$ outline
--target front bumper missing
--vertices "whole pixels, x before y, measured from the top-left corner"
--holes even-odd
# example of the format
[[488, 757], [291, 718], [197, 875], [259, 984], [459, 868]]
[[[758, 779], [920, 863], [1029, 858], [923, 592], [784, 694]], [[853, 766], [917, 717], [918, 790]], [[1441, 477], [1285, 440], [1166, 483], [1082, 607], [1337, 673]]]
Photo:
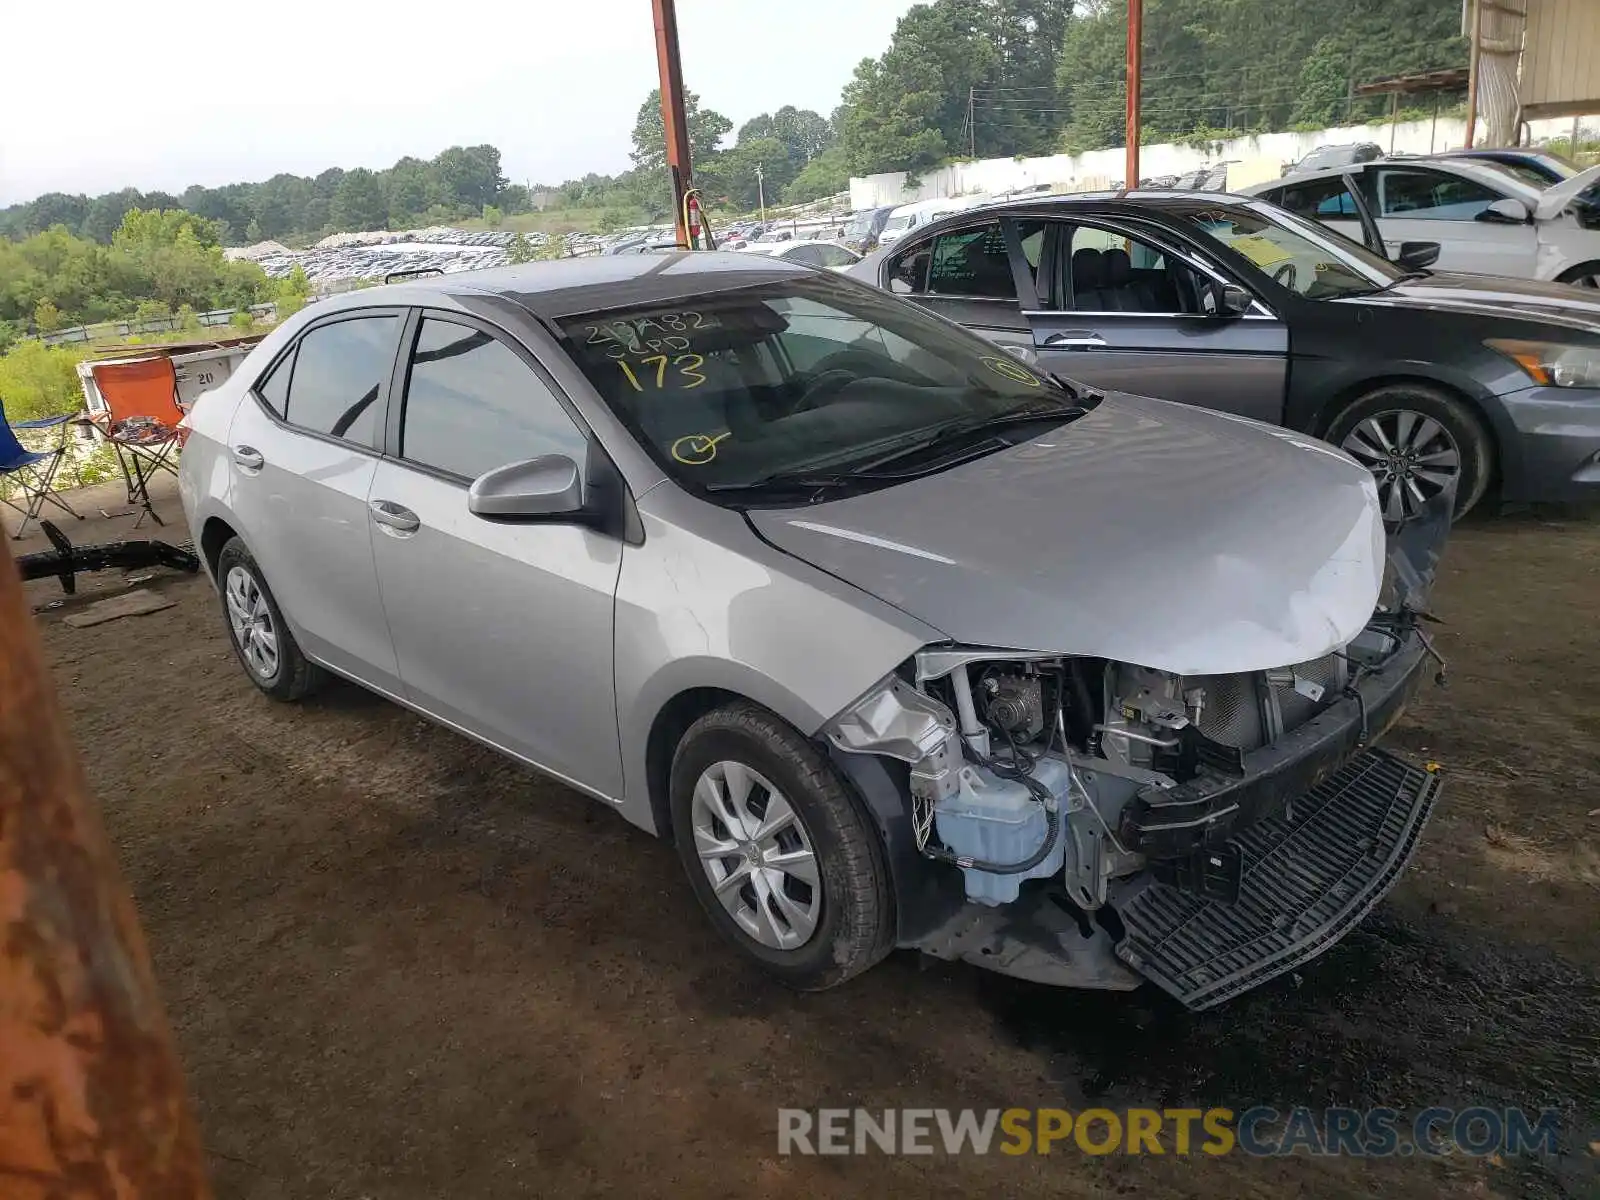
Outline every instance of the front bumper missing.
[[1128, 895], [1112, 897], [1126, 934], [1116, 948], [1116, 956], [1194, 1011], [1215, 1006], [1317, 956], [1345, 935], [1392, 887], [1411, 856], [1439, 792], [1438, 777], [1379, 750], [1361, 754], [1280, 811], [1242, 830], [1228, 843], [1240, 853], [1242, 868], [1237, 902], [1227, 903], [1145, 877], [1131, 883]]
[[1354, 753], [1376, 741], [1400, 716], [1420, 680], [1429, 652], [1420, 635], [1413, 629], [1398, 649], [1342, 697], [1304, 724], [1269, 745], [1244, 755], [1242, 776], [1208, 772], [1175, 787], [1147, 789], [1124, 809], [1119, 835], [1124, 845], [1154, 860], [1179, 859], [1216, 844], [1279, 809], [1287, 799], [1309, 792], [1335, 771]]

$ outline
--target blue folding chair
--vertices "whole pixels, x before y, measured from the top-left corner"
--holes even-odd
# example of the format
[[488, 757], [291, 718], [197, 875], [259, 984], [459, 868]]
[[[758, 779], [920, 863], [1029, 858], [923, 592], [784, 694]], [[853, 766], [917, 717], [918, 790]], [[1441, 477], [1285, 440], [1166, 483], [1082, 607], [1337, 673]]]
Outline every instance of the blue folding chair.
[[[48, 501], [79, 520], [83, 519], [58, 494], [53, 482], [66, 453], [64, 426], [72, 418], [71, 414], [14, 423], [9, 422], [0, 403], [0, 478], [15, 479], [25, 503], [21, 506], [5, 496], [0, 501], [24, 517], [12, 539], [22, 539], [29, 521], [37, 521], [43, 505]], [[15, 430], [39, 430], [62, 426], [63, 432], [59, 444], [53, 449], [38, 452], [26, 449], [17, 438]]]

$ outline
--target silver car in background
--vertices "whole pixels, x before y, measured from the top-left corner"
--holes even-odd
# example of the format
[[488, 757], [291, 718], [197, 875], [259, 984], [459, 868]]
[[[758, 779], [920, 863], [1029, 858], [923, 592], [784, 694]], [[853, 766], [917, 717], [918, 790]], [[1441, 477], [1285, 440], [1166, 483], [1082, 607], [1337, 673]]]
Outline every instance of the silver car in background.
[[1394, 884], [1437, 794], [1433, 777], [1372, 747], [1403, 707], [1431, 651], [1419, 626], [1451, 497], [1387, 541], [1371, 476], [1338, 450], [1255, 422], [1056, 380], [945, 320], [856, 282], [756, 255], [676, 253], [577, 259], [408, 282], [322, 301], [284, 323], [188, 417], [181, 497], [246, 675], [270, 697], [296, 701], [337, 673], [562, 780], [675, 843], [699, 902], [733, 947], [794, 987], [841, 983], [901, 946], [1052, 984], [1127, 989], [1148, 978], [1193, 1008], [1223, 1002], [1334, 943]]

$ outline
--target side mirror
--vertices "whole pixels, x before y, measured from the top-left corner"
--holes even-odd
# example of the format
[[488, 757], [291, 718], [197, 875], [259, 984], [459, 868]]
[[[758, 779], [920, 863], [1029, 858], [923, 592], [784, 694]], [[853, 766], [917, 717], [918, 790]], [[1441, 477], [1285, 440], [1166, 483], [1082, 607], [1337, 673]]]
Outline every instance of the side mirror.
[[1432, 266], [1439, 257], [1441, 248], [1438, 242], [1408, 241], [1402, 242], [1394, 259], [1396, 264], [1409, 270], [1421, 270]]
[[1503, 198], [1493, 202], [1476, 215], [1475, 219], [1480, 222], [1506, 224], [1525, 224], [1531, 220], [1530, 211], [1522, 201], [1512, 198]]
[[1241, 317], [1248, 313], [1254, 301], [1253, 294], [1243, 287], [1235, 284], [1223, 284], [1220, 289], [1218, 316]]
[[553, 454], [513, 463], [489, 471], [474, 480], [468, 492], [468, 511], [480, 517], [500, 521], [570, 519], [579, 518], [584, 513], [582, 480], [577, 464], [565, 455]]

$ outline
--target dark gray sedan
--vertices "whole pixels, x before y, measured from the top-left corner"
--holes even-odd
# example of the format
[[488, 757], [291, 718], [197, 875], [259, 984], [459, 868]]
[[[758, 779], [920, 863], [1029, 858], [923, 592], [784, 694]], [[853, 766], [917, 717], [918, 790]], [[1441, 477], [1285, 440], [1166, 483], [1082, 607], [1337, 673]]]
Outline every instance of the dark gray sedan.
[[865, 259], [849, 272], [944, 315], [1067, 378], [1217, 409], [1307, 432], [1338, 444], [1375, 472], [1387, 520], [1407, 519], [1447, 486], [1456, 486], [1458, 514], [1474, 506], [1493, 484], [1506, 502], [1572, 501], [1600, 494], [1600, 296], [1561, 285], [1426, 270], [1438, 246], [1408, 243], [1394, 263], [1325, 228], [1263, 201], [1217, 194], [1136, 192], [1042, 200], [969, 210], [946, 218]]

